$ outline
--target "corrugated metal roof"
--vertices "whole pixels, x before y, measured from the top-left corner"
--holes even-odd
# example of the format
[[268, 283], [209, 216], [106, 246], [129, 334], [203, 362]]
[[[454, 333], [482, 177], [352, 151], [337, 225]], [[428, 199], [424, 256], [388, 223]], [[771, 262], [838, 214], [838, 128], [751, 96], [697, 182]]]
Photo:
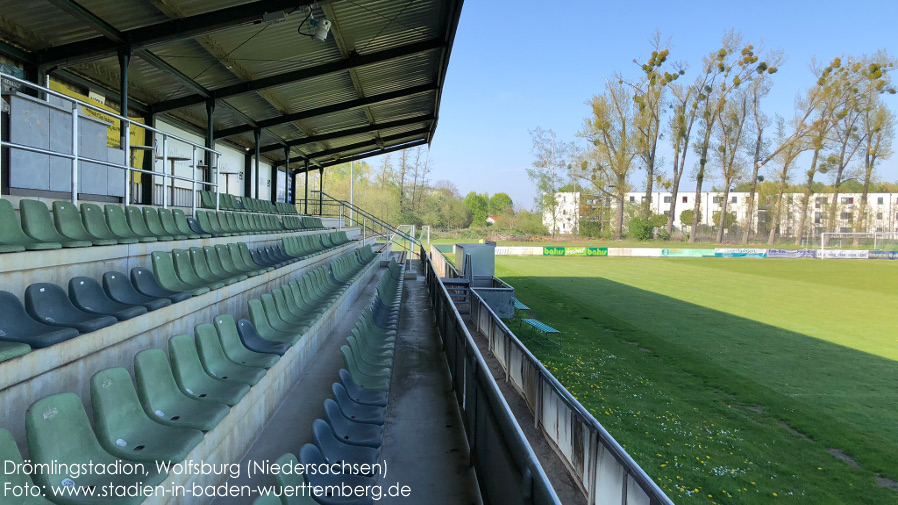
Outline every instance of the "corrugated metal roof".
[[[293, 153], [331, 151], [380, 138], [409, 133], [413, 140], [431, 138], [433, 120], [358, 134], [351, 130], [409, 118], [438, 115], [438, 99], [449, 52], [443, 45], [453, 41], [462, 0], [330, 0], [324, 7], [312, 6], [314, 18], [322, 20], [326, 12], [340, 38], [330, 35], [322, 42], [296, 32], [309, 10], [274, 0], [79, 0], [79, 5], [98, 20], [93, 23], [53, 6], [48, 0], [0, 0], [0, 40], [28, 51], [35, 62], [38, 54], [56, 54], [56, 63], [108, 95], [117, 93], [119, 71], [116, 53], [121, 44], [104, 38], [103, 22], [118, 31], [139, 30], [150, 33], [158, 25], [167, 38], [154, 40], [149, 47], [136, 47], [129, 70], [131, 100], [196, 127], [198, 135], [206, 131], [205, 100], [220, 100], [214, 115], [214, 129], [236, 145], [250, 147], [254, 142], [252, 124], [262, 124], [261, 144], [274, 146], [325, 133], [334, 138], [297, 146]], [[216, 12], [241, 5], [241, 18], [230, 27], [214, 26], [180, 37], [165, 30], [171, 20]], [[247, 24], [246, 11], [260, 17], [274, 5], [287, 6], [285, 21], [269, 25], [263, 23]], [[277, 147], [265, 154], [272, 161], [283, 160], [283, 150]], [[336, 152], [334, 158], [374, 150], [367, 148]], [[72, 56], [72, 46], [92, 51], [87, 57]], [[302, 118], [288, 116], [317, 109], [324, 113]], [[339, 136], [346, 129], [351, 135]]]

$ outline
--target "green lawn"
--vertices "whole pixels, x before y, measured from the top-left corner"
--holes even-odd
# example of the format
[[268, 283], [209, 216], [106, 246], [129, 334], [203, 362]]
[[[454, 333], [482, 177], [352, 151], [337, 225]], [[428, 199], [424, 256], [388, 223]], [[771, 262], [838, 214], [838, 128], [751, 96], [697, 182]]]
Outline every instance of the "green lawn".
[[[714, 242], [706, 242], [690, 243], [678, 241], [662, 241], [658, 240], [644, 241], [622, 240], [592, 240], [572, 241], [559, 238], [557, 241], [545, 240], [529, 242], [525, 241], [498, 241], [497, 246], [516, 246], [535, 247], [548, 246], [581, 247], [636, 248], [699, 248], [703, 249], [723, 247], [728, 248], [754, 248], [765, 249], [769, 248], [786, 249], [792, 249], [807, 248], [807, 246], [796, 246], [792, 244], [778, 244], [774, 246], [769, 246], [765, 244], [721, 244]], [[439, 238], [430, 240], [432, 244], [449, 244], [478, 242], [475, 240]], [[812, 248], [819, 248], [818, 245]]]
[[[898, 492], [876, 482], [898, 479], [898, 262], [837, 260], [582, 258], [533, 258], [497, 256], [497, 275], [515, 287], [517, 297], [534, 309], [535, 317], [563, 331], [564, 349], [539, 347], [520, 330], [532, 350], [678, 503], [769, 503], [774, 500], [796, 503], [898, 503]], [[852, 459], [857, 467], [832, 453], [840, 451]]]

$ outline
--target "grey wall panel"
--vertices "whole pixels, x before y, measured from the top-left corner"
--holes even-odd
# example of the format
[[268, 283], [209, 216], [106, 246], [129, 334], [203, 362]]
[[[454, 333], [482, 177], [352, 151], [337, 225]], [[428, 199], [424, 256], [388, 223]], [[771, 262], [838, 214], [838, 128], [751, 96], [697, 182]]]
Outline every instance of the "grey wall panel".
[[80, 162], [79, 171], [79, 192], [92, 194], [103, 195], [107, 195], [107, 171], [106, 166], [87, 162]]
[[49, 189], [52, 191], [57, 191], [70, 192], [72, 183], [71, 176], [71, 160], [57, 157], [51, 157], [50, 161], [49, 180]]
[[48, 190], [50, 186], [49, 164], [50, 160], [48, 155], [41, 154], [14, 149], [12, 149], [9, 156], [10, 160], [10, 168], [9, 183], [11, 187], [41, 190]]
[[[10, 98], [10, 113], [9, 140], [14, 143], [46, 149], [49, 147], [50, 112], [48, 106], [12, 94]], [[49, 156], [25, 151], [18, 149], [10, 149], [10, 166], [9, 183], [11, 187], [42, 190], [49, 190]]]

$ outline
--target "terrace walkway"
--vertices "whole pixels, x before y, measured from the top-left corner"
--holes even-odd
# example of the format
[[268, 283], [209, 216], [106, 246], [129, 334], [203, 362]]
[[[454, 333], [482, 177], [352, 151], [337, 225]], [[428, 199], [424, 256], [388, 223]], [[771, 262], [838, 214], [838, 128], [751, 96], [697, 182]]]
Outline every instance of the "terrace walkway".
[[[406, 279], [400, 317], [389, 403], [387, 411], [381, 459], [387, 461], [387, 475], [378, 481], [384, 490], [396, 482], [411, 487], [410, 497], [385, 498], [377, 502], [386, 504], [479, 505], [480, 498], [475, 475], [468, 463], [468, 450], [459, 413], [450, 388], [450, 380], [423, 279]], [[324, 417], [323, 401], [332, 396], [331, 384], [339, 379], [337, 372], [343, 365], [339, 349], [363, 310], [374, 296], [378, 275], [364, 290], [355, 306], [343, 316], [339, 327], [322, 346], [299, 380], [240, 463], [244, 470], [248, 460], [275, 460], [285, 452], [297, 452], [302, 445], [312, 442], [312, 424], [315, 419]], [[242, 473], [240, 478], [228, 480], [228, 485], [275, 485], [274, 476], [255, 476], [250, 480]], [[216, 498], [214, 505], [246, 504], [248, 500], [237, 498]]]

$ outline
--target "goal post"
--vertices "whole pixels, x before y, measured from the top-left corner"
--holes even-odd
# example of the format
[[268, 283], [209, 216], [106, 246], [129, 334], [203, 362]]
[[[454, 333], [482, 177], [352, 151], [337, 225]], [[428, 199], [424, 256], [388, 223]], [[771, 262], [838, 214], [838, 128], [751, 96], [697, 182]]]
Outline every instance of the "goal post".
[[831, 257], [835, 253], [832, 251], [839, 251], [864, 250], [869, 251], [873, 250], [880, 251], [898, 251], [898, 232], [822, 232], [820, 243], [821, 258]]

